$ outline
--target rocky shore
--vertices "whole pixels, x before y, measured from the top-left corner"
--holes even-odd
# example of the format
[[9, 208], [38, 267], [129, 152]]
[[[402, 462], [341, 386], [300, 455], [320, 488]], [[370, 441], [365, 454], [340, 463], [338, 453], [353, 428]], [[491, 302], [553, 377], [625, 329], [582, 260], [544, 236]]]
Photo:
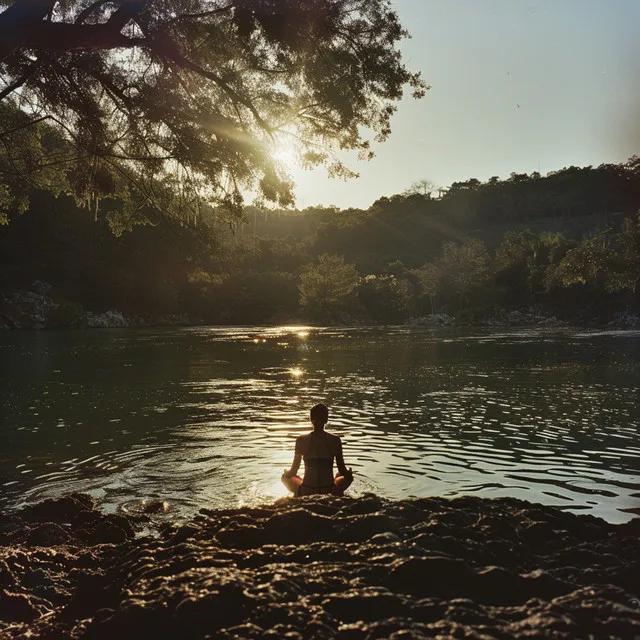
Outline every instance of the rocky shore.
[[84, 309], [81, 305], [52, 296], [52, 286], [37, 280], [29, 291], [16, 291], [4, 296], [0, 296], [0, 330], [19, 329], [35, 330], [48, 329], [102, 329], [159, 326], [190, 326], [199, 323], [185, 314], [146, 315], [126, 316], [119, 310], [107, 310], [100, 312], [94, 312]]
[[623, 525], [612, 525], [591, 516], [580, 516], [514, 499], [435, 498], [389, 501], [370, 495], [356, 499], [321, 497], [283, 500], [264, 507], [202, 511], [188, 523], [155, 525], [153, 513], [132, 517], [102, 514], [89, 496], [75, 495], [32, 505], [16, 513], [0, 513], [0, 637], [57, 639], [258, 638], [320, 639], [327, 638], [640, 638], [640, 518]]
[[[186, 314], [151, 314], [125, 315], [120, 311], [111, 309], [99, 312], [93, 312], [85, 309], [79, 304], [58, 298], [52, 294], [52, 286], [46, 282], [35, 281], [30, 290], [16, 291], [0, 297], [0, 329], [73, 329], [147, 327], [152, 326], [195, 326], [205, 324], [201, 317], [190, 317]], [[640, 316], [630, 311], [622, 311], [615, 314], [607, 321], [587, 312], [577, 312], [573, 318], [560, 319], [541, 310], [532, 308], [527, 310], [502, 309], [464, 313], [456, 316], [445, 313], [437, 313], [407, 319], [406, 324], [410, 326], [435, 328], [444, 327], [477, 327], [498, 328], [505, 327], [528, 328], [551, 328], [568, 327], [622, 329], [640, 329]], [[336, 319], [337, 325], [356, 326], [364, 324], [363, 319], [346, 314]], [[283, 319], [283, 324], [289, 323]]]

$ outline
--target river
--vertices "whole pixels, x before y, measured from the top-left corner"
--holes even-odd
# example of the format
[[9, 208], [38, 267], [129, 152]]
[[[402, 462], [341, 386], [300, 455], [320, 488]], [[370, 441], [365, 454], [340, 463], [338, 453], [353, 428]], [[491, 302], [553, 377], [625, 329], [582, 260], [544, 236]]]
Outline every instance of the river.
[[295, 437], [309, 430], [308, 409], [314, 402], [325, 401], [331, 409], [329, 430], [342, 436], [347, 464], [353, 467], [356, 478], [350, 494], [373, 492], [385, 497], [478, 495], [487, 497], [510, 496], [597, 515], [611, 522], [624, 522], [640, 511], [640, 332], [622, 331], [532, 330], [504, 331], [392, 327], [380, 328], [237, 327], [221, 328], [5, 332], [0, 337], [0, 441], [0, 508], [76, 491], [91, 493], [107, 511], [139, 509], [144, 500], [163, 500], [170, 516], [188, 516], [201, 507], [226, 507], [270, 502], [286, 494], [278, 477], [291, 462]]

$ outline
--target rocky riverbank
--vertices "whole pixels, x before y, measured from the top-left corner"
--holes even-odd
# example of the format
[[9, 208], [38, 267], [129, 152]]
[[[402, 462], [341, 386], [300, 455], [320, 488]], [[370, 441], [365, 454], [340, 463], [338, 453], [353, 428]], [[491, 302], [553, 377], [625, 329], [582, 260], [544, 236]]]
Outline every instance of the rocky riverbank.
[[211, 511], [204, 509], [188, 524], [158, 526], [154, 535], [153, 515], [130, 517], [102, 514], [88, 496], [76, 495], [33, 505], [17, 513], [0, 515], [0, 638], [156, 639], [161, 638], [453, 638], [640, 638], [640, 518], [621, 526], [513, 499], [431, 498], [392, 502], [369, 496], [356, 499], [319, 497], [285, 500], [263, 507]]
[[[94, 312], [84, 309], [81, 305], [55, 296], [51, 284], [36, 280], [29, 290], [15, 291], [0, 297], [0, 329], [75, 329], [145, 327], [152, 326], [195, 326], [204, 324], [202, 318], [190, 317], [186, 314], [148, 314], [126, 315], [117, 310]], [[405, 323], [411, 326], [436, 328], [441, 327], [480, 327], [497, 328], [506, 327], [529, 328], [555, 328], [571, 326], [585, 328], [640, 329], [640, 316], [630, 311], [622, 311], [615, 314], [607, 321], [586, 312], [577, 311], [574, 317], [560, 319], [540, 309], [525, 310], [504, 309], [482, 310], [470, 310], [456, 316], [445, 313], [437, 313], [408, 319]], [[335, 323], [342, 326], [355, 326], [368, 324], [363, 318], [346, 314], [333, 319]]]
[[81, 305], [59, 298], [52, 294], [52, 287], [47, 283], [38, 281], [34, 283], [30, 291], [15, 291], [0, 298], [0, 329], [64, 329], [121, 328], [155, 326], [189, 326], [199, 323], [184, 314], [147, 315], [124, 316], [122, 312], [117, 310], [107, 310], [100, 312], [94, 312], [84, 309]]

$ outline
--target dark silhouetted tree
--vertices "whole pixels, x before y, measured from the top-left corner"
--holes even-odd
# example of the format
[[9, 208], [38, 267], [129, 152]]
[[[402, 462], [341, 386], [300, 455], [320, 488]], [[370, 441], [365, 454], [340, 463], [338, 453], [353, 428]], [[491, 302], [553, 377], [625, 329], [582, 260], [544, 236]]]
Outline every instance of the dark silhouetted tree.
[[[80, 201], [93, 201], [105, 196], [135, 194], [133, 206], [119, 214], [134, 216], [146, 205], [189, 222], [198, 218], [203, 201], [216, 202], [240, 214], [244, 189], [258, 189], [265, 199], [285, 205], [292, 202], [292, 186], [285, 169], [274, 159], [279, 145], [288, 145], [306, 166], [325, 164], [332, 176], [352, 175], [335, 155], [335, 149], [357, 150], [364, 159], [372, 156], [368, 134], [380, 142], [388, 137], [395, 105], [408, 85], [419, 98], [427, 88], [418, 75], [407, 70], [396, 47], [407, 36], [388, 0], [78, 0], [0, 0], [0, 68], [0, 103], [16, 104], [27, 117], [20, 127], [33, 126], [44, 119], [55, 127], [75, 152], [68, 160], [71, 186]], [[15, 131], [2, 125], [0, 136], [5, 144], [16, 146]]]

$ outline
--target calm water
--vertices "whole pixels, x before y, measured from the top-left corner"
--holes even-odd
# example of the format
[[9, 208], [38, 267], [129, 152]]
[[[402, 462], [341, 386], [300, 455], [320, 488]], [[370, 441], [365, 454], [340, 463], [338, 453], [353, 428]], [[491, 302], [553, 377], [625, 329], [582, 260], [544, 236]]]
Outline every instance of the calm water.
[[285, 494], [278, 477], [291, 461], [295, 436], [308, 430], [307, 408], [321, 399], [331, 406], [330, 429], [343, 437], [346, 461], [357, 474], [351, 493], [375, 492], [386, 497], [475, 494], [485, 496], [513, 496], [592, 513], [618, 523], [640, 512], [640, 332], [521, 331], [506, 332], [412, 329], [249, 328], [237, 329], [122, 330], [51, 332], [4, 332], [0, 337], [0, 506], [11, 506], [72, 491], [90, 492], [109, 510], [137, 508], [144, 499], [165, 499], [173, 516], [187, 515], [203, 506], [231, 506], [269, 501]]

